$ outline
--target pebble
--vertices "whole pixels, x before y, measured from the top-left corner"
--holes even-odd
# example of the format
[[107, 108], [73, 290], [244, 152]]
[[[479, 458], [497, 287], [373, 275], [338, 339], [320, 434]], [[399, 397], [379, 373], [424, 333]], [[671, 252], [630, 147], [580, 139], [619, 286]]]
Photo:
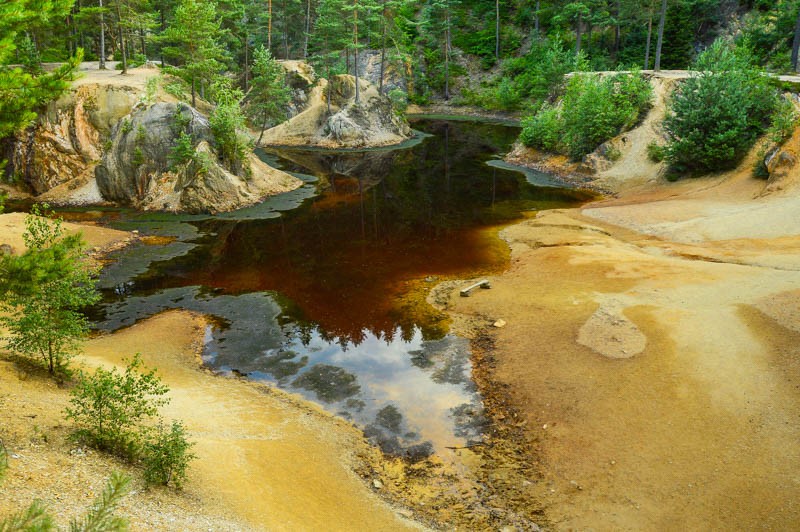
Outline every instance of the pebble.
[[493, 323], [493, 326], [497, 328], [501, 328], [505, 326], [507, 323], [506, 321], [502, 319], [499, 319]]
[[380, 480], [376, 479], [374, 479], [372, 483], [374, 488], [377, 489], [381, 489], [383, 488], [383, 484]]

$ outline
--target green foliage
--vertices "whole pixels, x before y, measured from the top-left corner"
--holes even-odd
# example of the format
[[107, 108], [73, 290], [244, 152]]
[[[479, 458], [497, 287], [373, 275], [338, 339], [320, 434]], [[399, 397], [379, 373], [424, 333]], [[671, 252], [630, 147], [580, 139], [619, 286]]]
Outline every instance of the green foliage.
[[80, 235], [65, 236], [60, 220], [50, 220], [40, 215], [47, 209], [46, 205], [41, 209], [35, 205], [25, 222], [27, 228], [23, 237], [28, 250], [20, 256], [10, 255], [0, 257], [0, 292], [3, 296], [0, 306], [5, 314], [0, 321], [7, 329], [6, 345], [13, 351], [43, 363], [49, 373], [60, 380], [69, 375], [69, 360], [79, 351], [80, 343], [88, 332], [88, 323], [80, 309], [99, 300], [99, 295], [95, 287], [95, 272], [81, 261], [82, 243]]
[[82, 519], [75, 519], [70, 522], [70, 532], [122, 532], [129, 530], [128, 519], [113, 515], [122, 499], [130, 493], [130, 477], [118, 472], [113, 472], [103, 491]]
[[270, 52], [265, 47], [260, 47], [255, 51], [254, 62], [252, 69], [253, 75], [250, 91], [247, 96], [247, 103], [245, 110], [247, 117], [263, 132], [271, 124], [273, 125], [286, 117], [286, 110], [291, 100], [290, 89], [287, 84], [284, 70], [278, 62], [273, 59]]
[[0, 440], [0, 482], [4, 479], [6, 473], [9, 467], [9, 461], [8, 452], [3, 442]]
[[778, 102], [770, 119], [770, 125], [767, 131], [767, 137], [770, 142], [777, 145], [781, 144], [787, 140], [794, 132], [800, 123], [800, 114], [790, 98], [786, 97], [781, 97]]
[[187, 101], [187, 94], [191, 89], [182, 79], [175, 77], [171, 77], [162, 85], [165, 92], [173, 96], [180, 101]]
[[562, 138], [561, 133], [564, 125], [561, 116], [561, 108], [545, 103], [536, 114], [526, 117], [522, 122], [522, 130], [520, 134], [520, 140], [524, 145], [536, 147], [551, 152], [557, 152], [562, 150], [561, 146]]
[[48, 512], [47, 507], [43, 501], [39, 500], [34, 500], [26, 509], [11, 515], [0, 521], [0, 532], [47, 532], [57, 530], [54, 519]]
[[752, 57], [747, 49], [733, 46], [728, 41], [718, 40], [698, 58], [695, 67], [698, 73], [682, 83], [670, 101], [664, 127], [668, 135], [667, 159], [676, 173], [701, 173], [735, 167], [769, 125], [770, 119], [778, 105], [778, 96], [763, 74], [752, 65]]
[[170, 401], [165, 396], [169, 391], [153, 370], [147, 371], [137, 354], [127, 365], [123, 373], [99, 368], [91, 375], [81, 372], [78, 385], [71, 391], [70, 406], [65, 409], [66, 418], [75, 422], [78, 427], [74, 434], [79, 440], [99, 449], [133, 460], [140, 456], [146, 439], [147, 424], [158, 418], [158, 409]]
[[220, 156], [223, 162], [230, 171], [238, 175], [248, 175], [250, 168], [245, 164], [247, 156], [252, 147], [252, 141], [242, 132], [246, 127], [246, 119], [238, 102], [244, 97], [241, 91], [232, 87], [230, 81], [224, 78], [218, 78], [211, 87], [217, 103], [209, 118], [209, 124]]
[[405, 113], [408, 107], [409, 103], [409, 99], [407, 93], [401, 89], [396, 88], [389, 91], [387, 96], [390, 100], [395, 111], [401, 115]]
[[478, 92], [470, 103], [497, 110], [516, 110], [527, 106], [537, 107], [544, 101], [560, 91], [563, 86], [564, 74], [586, 70], [588, 66], [584, 54], [578, 54], [566, 49], [559, 40], [550, 41], [538, 40], [533, 43], [529, 52], [524, 56], [510, 59], [503, 63], [502, 69], [503, 73], [496, 82], [484, 90]]
[[190, 451], [193, 444], [188, 441], [186, 429], [180, 421], [173, 421], [168, 430], [158, 412], [169, 400], [166, 396], [169, 390], [157, 376], [154, 369], [147, 371], [138, 354], [126, 365], [124, 373], [98, 368], [91, 376], [82, 372], [79, 384], [71, 392], [70, 406], [65, 409], [67, 419], [73, 420], [78, 425], [73, 437], [91, 446], [120, 456], [132, 462], [143, 461], [145, 479], [150, 483], [180, 487], [185, 480], [189, 463], [196, 457]]
[[535, 115], [523, 121], [523, 129], [520, 139], [527, 145], [550, 151], [555, 151], [567, 154], [574, 159], [578, 159], [591, 152], [604, 142], [618, 134], [635, 126], [645, 111], [649, 108], [652, 96], [652, 88], [649, 82], [638, 73], [602, 77], [594, 75], [574, 75], [569, 79], [561, 102], [556, 106], [543, 105]]
[[665, 147], [660, 145], [654, 141], [648, 144], [646, 149], [648, 157], [652, 162], [658, 163], [663, 162], [666, 157], [666, 151]]
[[161, 76], [153, 76], [148, 78], [145, 83], [145, 92], [140, 96], [140, 100], [147, 105], [154, 103], [155, 101], [159, 86], [161, 82]]
[[181, 65], [175, 71], [191, 85], [192, 105], [196, 107], [196, 93], [199, 85], [208, 85], [222, 69], [226, 53], [219, 40], [222, 34], [216, 9], [218, 5], [214, 1], [181, 0], [175, 11], [172, 23], [164, 33], [161, 40], [169, 44], [163, 50], [165, 56], [178, 61]]
[[121, 129], [122, 133], [126, 135], [133, 131], [133, 124], [130, 120], [126, 118], [121, 121]]
[[171, 483], [179, 489], [186, 480], [189, 463], [196, 457], [189, 451], [194, 444], [188, 441], [186, 429], [180, 421], [173, 421], [168, 430], [161, 422], [156, 429], [153, 437], [145, 444], [144, 461], [144, 479], [149, 483], [161, 485], [167, 485]]
[[[122, 500], [130, 491], [130, 477], [118, 472], [113, 472], [100, 497], [96, 500], [83, 519], [75, 519], [70, 522], [69, 532], [124, 532], [129, 530], [127, 519], [115, 516], [114, 513]], [[41, 500], [34, 500], [27, 508], [0, 521], [0, 532], [45, 532], [58, 530], [54, 520], [48, 511], [47, 506]]]
[[79, 48], [64, 65], [50, 73], [42, 73], [38, 65], [38, 51], [27, 35], [22, 40], [22, 60], [24, 68], [7, 65], [16, 61], [15, 53], [18, 36], [27, 29], [67, 15], [73, 4], [73, 0], [50, 0], [45, 2], [19, 1], [0, 3], [0, 139], [12, 134], [29, 125], [36, 119], [38, 109], [46, 103], [56, 98], [66, 90], [78, 65], [82, 59], [83, 52]]

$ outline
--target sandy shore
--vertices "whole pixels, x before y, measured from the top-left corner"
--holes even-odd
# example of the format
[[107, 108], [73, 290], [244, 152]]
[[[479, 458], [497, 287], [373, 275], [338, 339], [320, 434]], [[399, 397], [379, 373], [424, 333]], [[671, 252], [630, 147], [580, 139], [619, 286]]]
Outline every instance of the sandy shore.
[[493, 387], [507, 394], [515, 423], [524, 427], [529, 462], [537, 467], [543, 479], [527, 488], [525, 497], [544, 505], [546, 524], [556, 529], [633, 530], [712, 529], [793, 529], [800, 520], [800, 264], [800, 203], [794, 186], [764, 197], [765, 182], [750, 178], [747, 164], [740, 172], [671, 184], [654, 180], [616, 198], [572, 210], [543, 212], [500, 233], [513, 250], [510, 271], [491, 280], [494, 288], [464, 299], [451, 292], [446, 305], [487, 325], [502, 318], [508, 325], [489, 333], [494, 338], [494, 366], [485, 368]]
[[[0, 487], [0, 516], [8, 515], [36, 498], [44, 500], [63, 524], [83, 511], [102, 488], [104, 480], [113, 469], [128, 471], [135, 479], [134, 493], [126, 498], [119, 513], [129, 516], [135, 530], [183, 530], [192, 529], [237, 530], [295, 530], [306, 529], [347, 530], [401, 530], [422, 528], [380, 498], [371, 485], [370, 473], [384, 465], [378, 452], [367, 444], [360, 431], [350, 424], [286, 393], [240, 380], [218, 377], [202, 369], [197, 353], [206, 327], [203, 317], [183, 311], [175, 311], [156, 316], [127, 329], [89, 340], [75, 363], [88, 369], [99, 366], [124, 367], [124, 360], [140, 352], [147, 366], [157, 368], [162, 380], [170, 387], [172, 402], [163, 411], [164, 417], [184, 420], [195, 444], [196, 461], [191, 465], [190, 480], [183, 491], [144, 488], [138, 472], [121, 462], [68, 441], [70, 427], [61, 414], [69, 399], [68, 389], [60, 388], [39, 369], [0, 350], [0, 438], [11, 455], [10, 468]], [[98, 252], [129, 242], [130, 234], [98, 227], [64, 224], [68, 231], [82, 230], [89, 247]], [[0, 243], [9, 243], [18, 252], [23, 251], [24, 214], [0, 215]]]

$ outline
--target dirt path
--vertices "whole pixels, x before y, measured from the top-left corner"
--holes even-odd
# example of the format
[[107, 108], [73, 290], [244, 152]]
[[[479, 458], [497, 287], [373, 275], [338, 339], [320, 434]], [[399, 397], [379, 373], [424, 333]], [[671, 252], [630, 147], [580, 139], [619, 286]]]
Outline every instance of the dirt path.
[[512, 249], [512, 269], [493, 281], [493, 288], [468, 299], [451, 297], [450, 306], [457, 311], [484, 317], [487, 323], [501, 318], [509, 324], [496, 332], [496, 367], [491, 371], [494, 382], [508, 389], [512, 404], [522, 418], [534, 462], [538, 459], [544, 480], [529, 487], [528, 494], [545, 504], [548, 522], [556, 529], [630, 530], [714, 529], [793, 529], [800, 520], [800, 286], [800, 202], [789, 193], [755, 200], [764, 185], [743, 173], [657, 187], [579, 210], [546, 212], [502, 232]]

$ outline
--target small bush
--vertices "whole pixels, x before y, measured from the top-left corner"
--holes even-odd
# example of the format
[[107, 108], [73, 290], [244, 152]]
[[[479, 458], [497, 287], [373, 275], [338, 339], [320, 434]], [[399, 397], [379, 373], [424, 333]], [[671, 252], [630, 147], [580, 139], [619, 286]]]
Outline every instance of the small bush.
[[799, 116], [797, 110], [791, 100], [785, 97], [780, 98], [770, 119], [770, 126], [767, 131], [767, 135], [770, 142], [774, 144], [779, 145], [786, 141], [794, 132], [798, 125]]
[[132, 131], [133, 131], [133, 126], [132, 122], [128, 119], [123, 119], [121, 123], [121, 129], [122, 133], [127, 135], [128, 134]]
[[188, 441], [186, 429], [180, 421], [173, 421], [169, 429], [166, 429], [157, 409], [170, 401], [165, 396], [169, 390], [155, 374], [155, 370], [147, 370], [142, 364], [140, 356], [136, 355], [128, 364], [122, 374], [113, 369], [109, 371], [99, 367], [90, 377], [82, 373], [80, 383], [71, 393], [70, 406], [66, 410], [66, 417], [76, 422], [79, 428], [73, 433], [75, 438], [98, 449], [113, 453], [132, 462], [142, 462], [144, 469], [144, 478], [150, 483], [180, 487], [185, 480], [189, 463], [196, 457], [189, 452], [193, 444]]
[[147, 423], [158, 418], [158, 408], [170, 402], [165, 396], [169, 390], [155, 374], [155, 370], [146, 371], [138, 354], [127, 365], [122, 375], [115, 368], [109, 371], [99, 367], [91, 376], [81, 372], [79, 383], [71, 392], [70, 406], [65, 409], [66, 418], [74, 421], [79, 426], [74, 435], [77, 439], [100, 450], [107, 451], [133, 461], [139, 457], [146, 440]]
[[389, 100], [390, 100], [395, 111], [400, 114], [404, 114], [408, 108], [409, 102], [408, 94], [401, 89], [396, 88], [389, 91], [388, 96]]
[[520, 135], [520, 139], [526, 146], [533, 146], [547, 151], [556, 152], [561, 151], [561, 146], [563, 123], [561, 116], [560, 107], [545, 104], [541, 108], [535, 115], [525, 118], [522, 123], [522, 130]]
[[648, 157], [652, 162], [657, 163], [663, 162], [666, 156], [666, 151], [665, 147], [660, 145], [654, 141], [647, 144], [647, 153]]
[[169, 431], [160, 422], [153, 435], [145, 445], [143, 462], [145, 467], [144, 474], [145, 480], [149, 483], [163, 485], [172, 484], [179, 489], [186, 480], [188, 464], [196, 457], [189, 451], [193, 444], [188, 441], [185, 426], [179, 421], [173, 421]]
[[147, 105], [152, 104], [155, 100], [160, 82], [161, 80], [160, 76], [153, 76], [148, 78], [145, 83], [145, 92], [140, 96], [140, 100]]
[[639, 73], [602, 77], [595, 75], [575, 75], [569, 79], [562, 100], [557, 106], [543, 105], [534, 116], [524, 121], [520, 139], [527, 145], [550, 151], [565, 153], [576, 160], [593, 151], [601, 144], [618, 134], [635, 126], [649, 107], [652, 96], [652, 86]]

